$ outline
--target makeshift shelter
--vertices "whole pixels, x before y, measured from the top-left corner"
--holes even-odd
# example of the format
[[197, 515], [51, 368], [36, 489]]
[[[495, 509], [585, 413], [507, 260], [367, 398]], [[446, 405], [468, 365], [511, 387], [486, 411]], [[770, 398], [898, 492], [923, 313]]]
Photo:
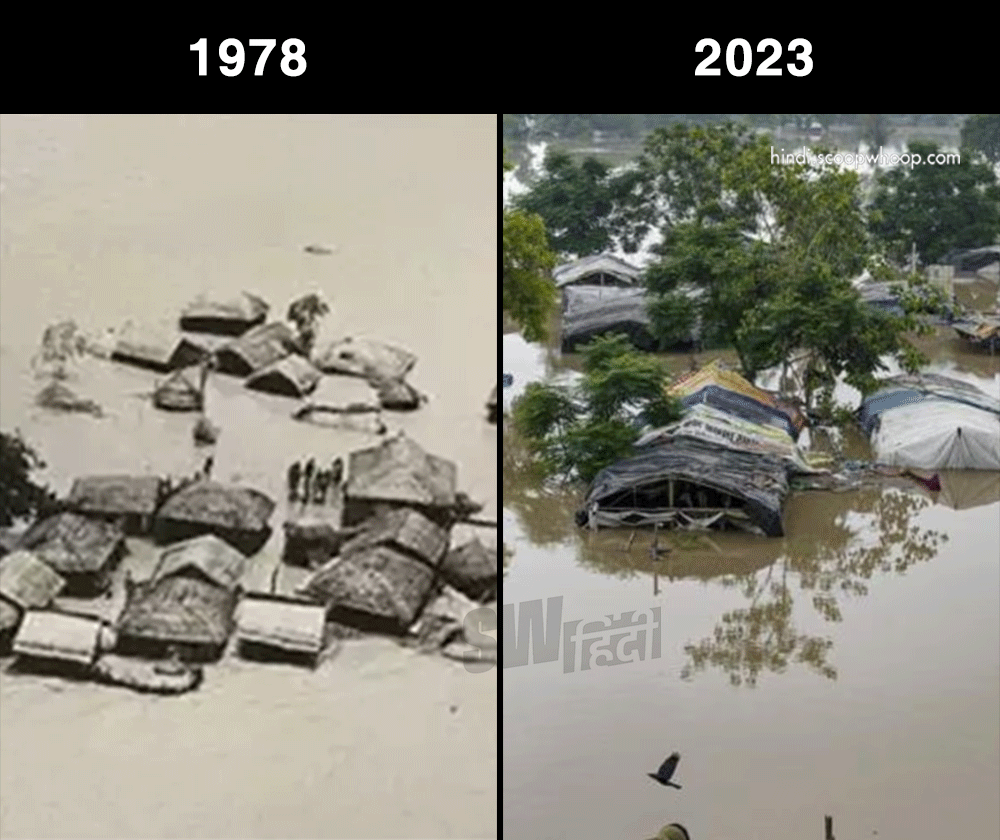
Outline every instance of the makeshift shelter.
[[219, 299], [213, 300], [203, 296], [193, 301], [184, 308], [180, 317], [181, 330], [210, 333], [220, 335], [241, 335], [251, 328], [265, 321], [269, 308], [268, 304], [257, 296], [244, 292], [229, 299]]
[[246, 381], [246, 387], [278, 395], [296, 398], [302, 398], [313, 392], [319, 383], [322, 374], [307, 360], [299, 355], [291, 355], [252, 375]]
[[806, 418], [798, 407], [768, 391], [758, 388], [733, 371], [723, 368], [716, 360], [697, 371], [683, 375], [665, 389], [668, 396], [677, 397], [687, 407], [704, 404], [736, 417], [754, 423], [773, 426], [784, 431], [795, 441], [806, 424]]
[[385, 343], [369, 339], [349, 337], [333, 343], [314, 356], [313, 363], [322, 373], [359, 376], [374, 381], [397, 379], [402, 379], [412, 370], [417, 360], [416, 356], [404, 349]]
[[153, 393], [153, 404], [162, 410], [184, 412], [201, 411], [203, 407], [201, 388], [194, 383], [201, 374], [198, 369], [192, 369], [190, 374], [184, 370], [178, 370], [156, 387]]
[[296, 338], [291, 328], [283, 322], [273, 322], [252, 328], [238, 338], [220, 347], [215, 353], [217, 370], [222, 373], [242, 377], [249, 376], [290, 356], [296, 349]]
[[205, 536], [176, 545], [164, 552], [151, 578], [145, 583], [133, 585], [129, 592], [126, 605], [118, 622], [119, 648], [124, 653], [165, 653], [171, 648], [184, 651], [189, 659], [216, 659], [221, 655], [235, 627], [234, 615], [239, 597], [240, 582], [247, 562], [239, 552], [215, 537]]
[[858, 418], [865, 433], [870, 435], [884, 412], [903, 406], [929, 401], [941, 400], [969, 406], [1000, 415], [1000, 400], [963, 381], [940, 375], [927, 373], [916, 375], [900, 375], [880, 380], [878, 389], [866, 397], [858, 411]]
[[952, 323], [952, 327], [961, 338], [977, 347], [993, 352], [1000, 351], [1000, 318], [985, 316], [980, 316], [970, 320]]
[[626, 335], [636, 348], [649, 351], [657, 348], [658, 344], [651, 331], [651, 321], [647, 307], [649, 300], [645, 289], [621, 288], [608, 288], [595, 290], [600, 295], [585, 295], [591, 288], [567, 289], [561, 327], [561, 344], [563, 352], [573, 352], [580, 346], [600, 336], [617, 333]]
[[448, 530], [413, 509], [402, 508], [389, 511], [367, 522], [361, 531], [342, 546], [339, 553], [342, 558], [380, 546], [389, 546], [424, 562], [432, 569], [436, 569], [447, 551], [449, 537]]
[[184, 336], [156, 326], [130, 324], [120, 334], [111, 355], [112, 361], [125, 363], [161, 372], [167, 372], [197, 364], [206, 352], [204, 348]]
[[116, 475], [112, 476], [89, 476], [76, 479], [71, 488], [67, 502], [69, 506], [79, 513], [112, 521], [120, 521], [125, 534], [137, 535], [148, 533], [151, 528], [153, 517], [161, 500], [165, 485], [161, 478], [154, 476], [136, 476]]
[[499, 583], [498, 553], [495, 546], [490, 547], [485, 545], [476, 537], [469, 541], [450, 550], [441, 565], [441, 574], [446, 583], [474, 601], [482, 602], [495, 598]]
[[183, 487], [167, 499], [157, 514], [154, 524], [154, 534], [158, 542], [171, 542], [213, 533], [248, 556], [258, 551], [270, 536], [269, 520], [276, 504], [260, 491], [250, 488], [226, 485], [206, 480], [199, 480]]
[[65, 582], [60, 575], [27, 550], [16, 550], [0, 559], [0, 635], [6, 635], [19, 624], [24, 611], [28, 609], [47, 607], [62, 589]]
[[124, 535], [118, 525], [86, 518], [76, 513], [64, 512], [36, 522], [21, 539], [21, 547], [31, 551], [36, 557], [62, 576], [65, 581], [64, 594], [81, 597], [95, 597], [104, 593], [110, 588], [112, 573], [126, 551]]
[[623, 286], [635, 286], [641, 282], [641, 271], [629, 263], [609, 253], [603, 253], [585, 257], [556, 267], [552, 273], [553, 279], [559, 288], [571, 285]]
[[734, 527], [771, 536], [783, 536], [782, 509], [789, 492], [788, 476], [784, 463], [773, 456], [729, 450], [694, 439], [674, 439], [605, 468], [597, 475], [589, 489], [584, 508], [578, 513], [578, 522], [596, 527], [614, 527], [662, 524], [671, 527]]
[[374, 447], [356, 451], [349, 456], [343, 523], [347, 526], [358, 524], [383, 510], [398, 507], [413, 507], [439, 523], [456, 502], [457, 469], [454, 463], [427, 453], [416, 442], [401, 434]]

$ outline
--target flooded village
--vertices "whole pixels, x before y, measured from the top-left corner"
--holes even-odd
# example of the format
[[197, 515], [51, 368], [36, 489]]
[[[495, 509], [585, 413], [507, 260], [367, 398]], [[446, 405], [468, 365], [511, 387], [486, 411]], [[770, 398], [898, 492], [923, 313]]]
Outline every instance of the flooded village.
[[[495, 306], [494, 301], [493, 116], [9, 116], [0, 121], [2, 248], [0, 310], [0, 415], [4, 437], [5, 521], [0, 546], [0, 837], [496, 837], [496, 637], [466, 638], [466, 616], [495, 609], [498, 584]], [[15, 480], [21, 466], [40, 495]]]
[[[917, 313], [906, 334], [923, 358], [916, 371], [881, 353], [875, 377], [829, 381], [831, 405], [810, 398], [803, 346], [747, 374], [748, 358], [782, 334], [751, 318], [727, 322], [701, 302], [713, 294], [751, 313], [754, 306], [728, 289], [747, 290], [756, 245], [727, 247], [726, 215], [713, 216], [717, 171], [684, 169], [717, 153], [721, 145], [699, 158], [699, 137], [730, 140], [706, 115], [504, 115], [509, 172], [505, 182], [505, 247], [517, 248], [515, 215], [532, 212], [543, 218], [553, 258], [534, 267], [550, 280], [551, 315], [542, 328], [527, 308], [505, 314], [503, 352], [504, 645], [504, 837], [765, 838], [995, 836], [1000, 829], [1000, 366], [994, 334], [1000, 311], [1000, 229], [994, 207], [989, 237], [915, 258], [905, 244], [895, 281], [860, 270], [829, 286], [828, 317], [854, 311], [858, 324]], [[688, 219], [670, 219], [634, 253], [615, 236], [640, 240], [622, 219], [647, 217], [700, 194]], [[662, 203], [629, 207], [619, 190], [633, 172], [656, 174], [655, 186], [636, 182]], [[628, 141], [603, 126], [653, 118], [669, 122]], [[859, 178], [866, 208], [877, 201], [878, 170]], [[802, 316], [775, 305], [767, 313], [795, 331]], [[826, 131], [816, 122], [817, 139], [844, 141], [849, 125]], [[713, 320], [738, 325], [741, 334], [709, 335]], [[559, 135], [575, 120], [603, 130]], [[786, 245], [794, 253], [796, 226], [784, 218]], [[820, 318], [795, 340], [823, 333]], [[810, 208], [801, 206], [797, 223], [809, 229]], [[938, 304], [916, 307], [910, 290]], [[685, 311], [701, 316], [678, 325]]]

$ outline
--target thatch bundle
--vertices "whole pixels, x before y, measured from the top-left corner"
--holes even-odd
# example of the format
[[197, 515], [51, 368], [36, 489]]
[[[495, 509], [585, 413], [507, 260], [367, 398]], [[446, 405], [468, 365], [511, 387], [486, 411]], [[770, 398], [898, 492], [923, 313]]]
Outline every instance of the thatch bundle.
[[446, 582], [470, 598], [480, 602], [495, 598], [498, 586], [498, 558], [496, 549], [485, 546], [477, 537], [470, 541], [449, 551], [441, 565], [441, 573]]
[[413, 368], [416, 362], [416, 356], [404, 349], [373, 340], [347, 338], [329, 345], [326, 349], [315, 356], [314, 363], [323, 373], [351, 375], [365, 378], [371, 381], [401, 379]]
[[397, 633], [404, 632], [418, 616], [432, 589], [435, 574], [429, 566], [391, 547], [380, 546], [373, 549], [334, 559], [315, 573], [306, 584], [300, 594], [330, 606], [333, 619], [343, 624], [375, 628]]

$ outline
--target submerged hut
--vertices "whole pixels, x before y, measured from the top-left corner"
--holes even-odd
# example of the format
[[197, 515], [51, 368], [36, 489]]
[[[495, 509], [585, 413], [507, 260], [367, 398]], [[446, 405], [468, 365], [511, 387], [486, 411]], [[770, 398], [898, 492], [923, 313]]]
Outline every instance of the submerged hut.
[[16, 629], [25, 610], [47, 607], [62, 589], [65, 582], [61, 576], [29, 551], [17, 550], [0, 558], [0, 637], [5, 644], [9, 642], [12, 631]]
[[418, 409], [422, 403], [426, 401], [426, 397], [415, 388], [403, 379], [392, 379], [373, 382], [380, 405], [383, 409], [399, 411], [408, 411]]
[[279, 395], [297, 398], [304, 398], [315, 390], [321, 378], [319, 371], [306, 359], [297, 355], [291, 355], [250, 376], [246, 381], [246, 387]]
[[192, 376], [199, 377], [203, 375], [198, 369], [192, 369], [191, 373], [184, 370], [178, 370], [156, 387], [153, 394], [153, 404], [162, 410], [184, 412], [199, 411], [203, 409], [202, 389], [195, 382]]
[[625, 288], [611, 288], [569, 287], [564, 292], [564, 308], [561, 325], [561, 347], [564, 352], [575, 352], [578, 347], [604, 335], [613, 334], [625, 334], [635, 347], [642, 350], [655, 350], [659, 341], [653, 336], [648, 308], [649, 299], [645, 289]]
[[970, 320], [952, 323], [952, 327], [959, 336], [967, 342], [977, 347], [994, 353], [1000, 350], [1000, 317], [993, 317], [985, 315]]
[[252, 328], [238, 338], [220, 347], [216, 352], [216, 366], [219, 372], [245, 378], [290, 356], [296, 349], [296, 338], [291, 328], [283, 322], [273, 322]]
[[348, 338], [335, 342], [314, 357], [313, 363], [323, 373], [359, 376], [374, 381], [402, 379], [411, 371], [417, 360], [415, 355], [404, 349], [378, 341], [363, 338], [358, 339]]
[[158, 512], [154, 525], [154, 536], [158, 542], [164, 543], [212, 534], [224, 540], [248, 556], [258, 551], [268, 539], [271, 532], [268, 523], [276, 505], [267, 495], [255, 489], [221, 484], [207, 480], [200, 480], [183, 487], [167, 499]]
[[265, 321], [269, 308], [268, 304], [262, 299], [254, 295], [244, 292], [229, 299], [213, 300], [206, 297], [200, 297], [186, 306], [180, 317], [181, 330], [230, 336], [241, 335], [251, 328]]
[[389, 511], [366, 523], [363, 529], [340, 548], [340, 557], [346, 557], [381, 546], [388, 546], [423, 562], [433, 569], [438, 567], [448, 548], [449, 531], [412, 508], [401, 508]]
[[454, 463], [429, 454], [414, 441], [401, 434], [374, 447], [356, 451], [349, 456], [343, 523], [348, 526], [358, 524], [382, 511], [400, 507], [412, 507], [437, 522], [446, 521], [456, 501], [457, 470]]
[[341, 507], [310, 505], [292, 510], [283, 525], [285, 536], [282, 560], [289, 565], [317, 568], [339, 553], [342, 546], [359, 532], [359, 528], [345, 528], [341, 526]]
[[557, 287], [562, 288], [575, 285], [632, 287], [640, 286], [641, 270], [608, 252], [589, 256], [558, 266], [553, 270], [552, 275]]
[[155, 476], [117, 476], [90, 476], [77, 479], [72, 486], [68, 499], [69, 506], [79, 513], [112, 521], [121, 521], [123, 531], [130, 535], [141, 535], [149, 532], [164, 489], [164, 480]]
[[162, 372], [167, 372], [197, 364], [206, 352], [204, 348], [178, 333], [172, 333], [156, 326], [130, 325], [121, 333], [112, 351], [111, 360]]
[[76, 513], [64, 512], [35, 523], [22, 537], [21, 545], [59, 574], [65, 581], [64, 594], [79, 597], [96, 597], [110, 589], [112, 573], [126, 551], [124, 534], [116, 524], [86, 518]]
[[61, 382], [53, 380], [38, 393], [35, 402], [37, 406], [54, 411], [69, 413], [84, 413], [99, 417], [103, 416], [103, 412], [100, 406], [95, 401], [78, 396], [71, 389]]
[[236, 616], [236, 634], [241, 654], [255, 658], [272, 657], [276, 654], [283, 654], [285, 658], [300, 657], [310, 664], [315, 665], [317, 656], [322, 650], [326, 635], [326, 608], [313, 601], [292, 596], [257, 593], [248, 593], [240, 600]]
[[118, 625], [119, 649], [124, 653], [163, 655], [171, 648], [181, 651], [190, 659], [217, 659], [222, 653], [235, 627], [234, 615], [239, 598], [240, 582], [247, 562], [240, 553], [215, 536], [203, 536], [176, 545], [164, 552], [150, 579], [131, 588]]

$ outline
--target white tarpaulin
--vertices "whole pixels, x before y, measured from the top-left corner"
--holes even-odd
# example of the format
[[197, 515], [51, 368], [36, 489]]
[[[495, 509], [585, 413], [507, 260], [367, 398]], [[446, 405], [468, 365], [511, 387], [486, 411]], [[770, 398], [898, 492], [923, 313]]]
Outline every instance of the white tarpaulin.
[[971, 406], [946, 400], [929, 399], [915, 404], [897, 406], [881, 414], [879, 427], [872, 436], [871, 442], [879, 463], [923, 469], [975, 469], [1000, 470], [1000, 415]]

